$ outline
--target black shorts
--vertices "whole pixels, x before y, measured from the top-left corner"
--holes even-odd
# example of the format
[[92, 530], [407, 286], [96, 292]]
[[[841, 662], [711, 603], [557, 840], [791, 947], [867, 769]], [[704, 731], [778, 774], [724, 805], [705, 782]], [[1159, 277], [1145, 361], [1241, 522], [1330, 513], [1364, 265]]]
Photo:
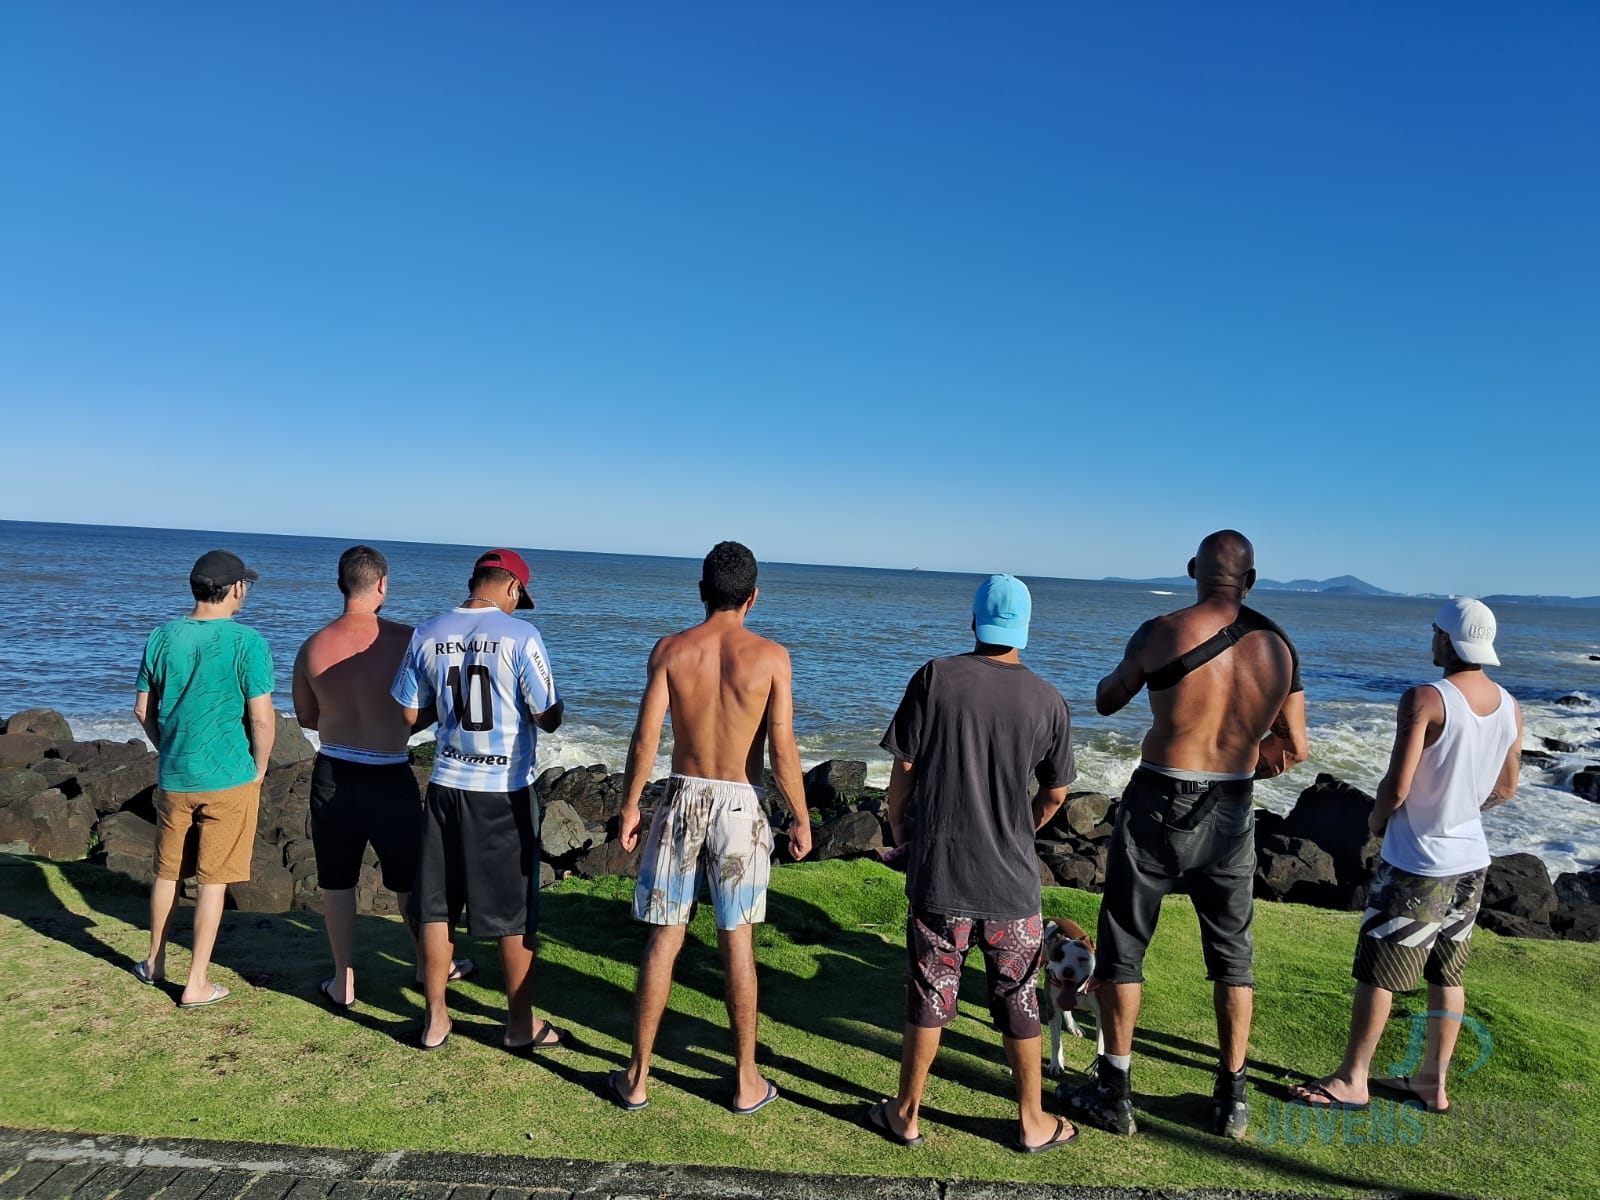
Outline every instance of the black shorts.
[[1142, 767], [1135, 772], [1122, 797], [1110, 849], [1098, 928], [1096, 977], [1107, 983], [1142, 983], [1142, 963], [1159, 918], [1162, 897], [1179, 889], [1190, 893], [1199, 922], [1208, 979], [1232, 986], [1252, 986], [1253, 939], [1254, 817], [1251, 780], [1193, 783], [1175, 780]]
[[420, 833], [421, 795], [415, 776], [407, 763], [374, 765], [353, 762], [318, 754], [314, 764], [310, 800], [311, 830], [320, 887], [326, 891], [356, 888], [366, 847], [370, 842], [379, 859], [384, 886], [399, 893], [411, 891], [417, 870]]
[[530, 787], [507, 793], [475, 792], [429, 783], [424, 800], [420, 860], [417, 880], [408, 904], [409, 915], [418, 923], [445, 922], [456, 926], [465, 907], [470, 936], [489, 938], [535, 935], [537, 929], [539, 865], [538, 807]]

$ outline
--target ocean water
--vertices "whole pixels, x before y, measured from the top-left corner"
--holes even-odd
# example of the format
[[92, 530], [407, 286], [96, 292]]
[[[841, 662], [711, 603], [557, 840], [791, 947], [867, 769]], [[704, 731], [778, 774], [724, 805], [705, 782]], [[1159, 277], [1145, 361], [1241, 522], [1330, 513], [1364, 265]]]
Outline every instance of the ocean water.
[[[299, 643], [341, 608], [333, 577], [344, 540], [274, 535], [0, 522], [0, 714], [44, 704], [67, 714], [78, 737], [141, 737], [130, 713], [138, 661], [150, 627], [188, 611], [187, 571], [197, 555], [218, 545], [235, 550], [262, 575], [239, 619], [260, 629], [273, 647], [280, 709], [290, 712], [289, 675]], [[865, 759], [874, 782], [887, 779], [888, 758], [876, 745], [910, 675], [926, 658], [970, 649], [969, 606], [977, 575], [764, 563], [750, 627], [789, 646], [795, 669], [796, 727], [805, 764], [835, 757]], [[541, 739], [540, 766], [600, 763], [621, 770], [649, 652], [656, 638], [698, 620], [698, 560], [524, 550], [534, 574], [535, 613], [568, 706], [564, 729]], [[1429, 660], [1429, 623], [1437, 601], [1259, 591], [1251, 602], [1283, 624], [1301, 651], [1312, 761], [1257, 788], [1262, 803], [1283, 812], [1321, 770], [1371, 792], [1386, 768], [1396, 701], [1404, 687], [1437, 676]], [[1600, 685], [1600, 610], [1507, 604], [1499, 609], [1499, 680], [1523, 702], [1528, 749], [1550, 737], [1577, 747], [1546, 766], [1525, 763], [1518, 795], [1484, 820], [1495, 853], [1528, 850], [1541, 856], [1553, 872], [1600, 865], [1600, 806], [1571, 793], [1571, 775], [1600, 759]], [[1118, 794], [1137, 762], [1148, 715], [1142, 699], [1111, 719], [1094, 714], [1093, 692], [1140, 621], [1188, 603], [1190, 596], [1154, 586], [1030, 578], [1035, 614], [1025, 661], [1062, 690], [1073, 712], [1081, 787]], [[414, 624], [460, 602], [478, 547], [379, 541], [392, 570], [387, 616]], [[665, 775], [670, 738], [664, 736], [660, 772]], [[1577, 706], [1554, 703], [1576, 694]]]

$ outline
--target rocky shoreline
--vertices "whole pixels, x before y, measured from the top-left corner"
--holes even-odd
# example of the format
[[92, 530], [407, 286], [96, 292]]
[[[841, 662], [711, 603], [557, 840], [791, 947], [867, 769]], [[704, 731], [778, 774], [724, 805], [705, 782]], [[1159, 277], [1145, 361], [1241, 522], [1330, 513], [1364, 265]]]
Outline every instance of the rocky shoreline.
[[[0, 847], [62, 860], [88, 859], [142, 884], [151, 881], [157, 755], [140, 741], [75, 741], [66, 718], [50, 709], [32, 709], [0, 722]], [[1288, 815], [1257, 809], [1256, 897], [1351, 911], [1363, 909], [1379, 843], [1366, 829], [1373, 798], [1325, 773], [1306, 789]], [[262, 796], [250, 883], [230, 886], [230, 903], [243, 911], [269, 912], [321, 908], [309, 826], [309, 792], [314, 749], [295, 722], [282, 714]], [[541, 881], [637, 874], [639, 851], [625, 852], [616, 838], [623, 776], [597, 766], [545, 770], [535, 783], [542, 814]], [[1526, 853], [1496, 857], [1490, 869], [1479, 924], [1503, 936], [1600, 941], [1600, 870], [1564, 873], [1552, 882], [1540, 858]], [[872, 857], [891, 862], [884, 791], [867, 786], [865, 763], [833, 759], [805, 774], [806, 797], [814, 822], [814, 859]], [[1100, 892], [1118, 800], [1098, 793], [1075, 792], [1036, 840], [1041, 883]], [[369, 914], [394, 913], [393, 895], [384, 889], [370, 848], [357, 888], [358, 909]], [[785, 858], [787, 813], [769, 787], [768, 800], [780, 860]], [[1574, 778], [1574, 791], [1600, 801], [1599, 766]], [[643, 796], [646, 824], [665, 781], [656, 781]], [[430, 768], [419, 762], [412, 767], [423, 785]]]

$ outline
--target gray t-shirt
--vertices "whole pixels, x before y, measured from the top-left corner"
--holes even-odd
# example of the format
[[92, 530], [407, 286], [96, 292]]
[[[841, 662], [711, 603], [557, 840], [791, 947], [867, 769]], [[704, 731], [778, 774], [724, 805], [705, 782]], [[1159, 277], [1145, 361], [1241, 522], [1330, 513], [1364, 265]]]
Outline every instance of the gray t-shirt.
[[992, 919], [1016, 919], [1040, 912], [1040, 889], [1029, 782], [1036, 777], [1044, 789], [1068, 786], [1077, 776], [1068, 708], [1059, 691], [1023, 665], [968, 654], [932, 660], [915, 673], [880, 745], [897, 759], [916, 764], [911, 808], [916, 817], [908, 861], [907, 894], [913, 909], [939, 914]]

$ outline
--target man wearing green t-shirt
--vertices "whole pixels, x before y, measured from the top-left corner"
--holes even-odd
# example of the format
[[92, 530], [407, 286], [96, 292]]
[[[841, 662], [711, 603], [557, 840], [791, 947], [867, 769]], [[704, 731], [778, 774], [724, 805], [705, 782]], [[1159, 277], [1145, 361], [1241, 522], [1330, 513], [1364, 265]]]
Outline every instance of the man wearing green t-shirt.
[[213, 550], [196, 560], [189, 579], [195, 605], [190, 615], [157, 627], [149, 636], [139, 673], [134, 714], [159, 752], [157, 807], [158, 824], [151, 903], [150, 955], [133, 968], [140, 981], [153, 984], [164, 980], [166, 947], [181, 879], [193, 876], [198, 884], [191, 965], [179, 1007], [198, 1008], [227, 998], [229, 991], [206, 978], [228, 884], [248, 881], [257, 819], [260, 785], [266, 773], [274, 736], [273, 667], [267, 641], [256, 631], [233, 621], [258, 575], [230, 551]]

